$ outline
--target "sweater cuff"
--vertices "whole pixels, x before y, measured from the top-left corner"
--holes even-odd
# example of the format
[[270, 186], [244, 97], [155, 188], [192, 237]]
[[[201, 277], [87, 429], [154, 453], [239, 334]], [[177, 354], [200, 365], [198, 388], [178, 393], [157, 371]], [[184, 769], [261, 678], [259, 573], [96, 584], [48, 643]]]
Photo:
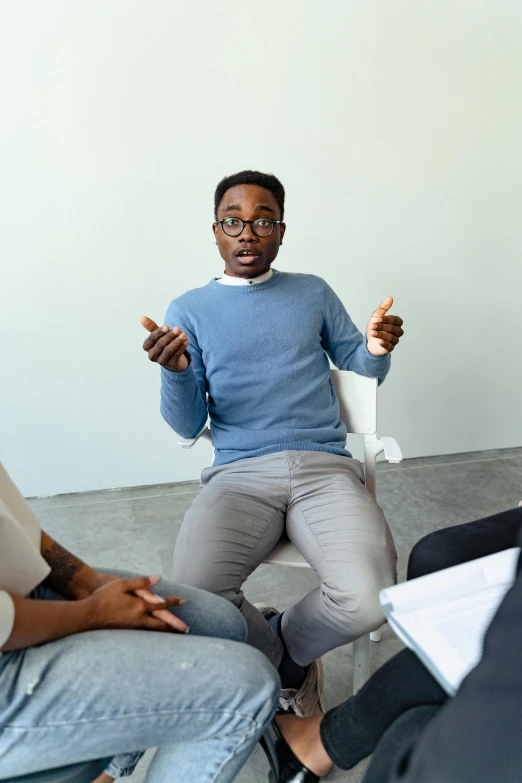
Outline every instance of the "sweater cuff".
[[6, 643], [10, 636], [14, 625], [15, 613], [14, 603], [9, 593], [0, 590], [0, 648]]
[[391, 360], [391, 354], [389, 353], [382, 356], [375, 356], [368, 350], [367, 345], [367, 339], [365, 342], [365, 346], [366, 360], [376, 362], [383, 365], [388, 364]]
[[189, 359], [189, 364], [185, 370], [178, 372], [172, 371], [165, 368], [161, 366], [161, 376], [164, 381], [171, 385], [176, 385], [176, 384], [185, 382], [189, 379], [194, 377], [190, 360]]

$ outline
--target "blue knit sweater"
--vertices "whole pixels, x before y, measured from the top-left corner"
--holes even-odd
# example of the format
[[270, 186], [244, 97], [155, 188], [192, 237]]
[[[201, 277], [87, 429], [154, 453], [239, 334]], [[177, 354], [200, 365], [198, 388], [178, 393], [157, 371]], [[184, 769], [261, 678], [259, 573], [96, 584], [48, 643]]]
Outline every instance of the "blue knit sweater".
[[389, 369], [391, 356], [375, 357], [367, 351], [365, 339], [353, 323], [340, 300], [324, 280], [314, 275], [285, 273], [274, 270], [273, 278], [263, 283], [241, 286], [225, 286], [213, 279], [206, 286], [189, 291], [171, 302], [164, 322], [171, 327], [178, 326], [187, 333], [190, 364], [185, 371], [177, 373], [161, 368], [161, 414], [175, 432], [184, 437], [195, 437], [210, 415], [212, 439], [215, 450], [214, 465], [286, 450], [312, 450], [350, 456], [345, 447], [346, 429], [339, 417], [339, 406], [330, 379], [328, 356], [338, 368], [383, 380]]

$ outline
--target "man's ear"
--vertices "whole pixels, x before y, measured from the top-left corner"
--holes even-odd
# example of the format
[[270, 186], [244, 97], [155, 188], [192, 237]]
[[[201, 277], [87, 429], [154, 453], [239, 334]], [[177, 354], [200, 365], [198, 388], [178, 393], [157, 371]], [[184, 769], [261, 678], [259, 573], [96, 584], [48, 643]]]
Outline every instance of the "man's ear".
[[284, 223], [282, 223], [280, 227], [280, 247], [283, 243], [283, 239], [286, 231], [286, 224]]

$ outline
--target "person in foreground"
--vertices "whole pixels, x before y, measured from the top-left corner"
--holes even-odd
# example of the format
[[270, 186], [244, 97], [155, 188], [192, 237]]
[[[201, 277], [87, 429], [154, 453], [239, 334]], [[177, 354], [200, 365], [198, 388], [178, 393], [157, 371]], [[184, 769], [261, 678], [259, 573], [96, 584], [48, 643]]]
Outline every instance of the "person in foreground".
[[[322, 716], [305, 718], [278, 714], [261, 743], [271, 761], [271, 783], [315, 783], [335, 765], [348, 770], [367, 756], [374, 753], [363, 783], [519, 783], [522, 778], [522, 668], [522, 555], [519, 560], [515, 584], [506, 596], [491, 624], [485, 638], [483, 658], [463, 682], [455, 698], [450, 698], [410, 649], [403, 650], [380, 668], [355, 696]], [[407, 577], [414, 578], [516, 546], [522, 546], [522, 508], [517, 508], [474, 522], [438, 531], [422, 539], [411, 552]]]
[[[147, 317], [141, 319], [150, 334], [142, 345], [150, 360], [161, 365], [161, 413], [175, 432], [188, 438], [198, 435], [210, 415], [215, 460], [201, 475], [201, 492], [187, 513], [175, 545], [174, 570], [178, 580], [226, 597], [240, 609], [248, 624], [248, 642], [264, 652], [281, 673], [283, 703], [298, 714], [311, 714], [323, 705], [321, 655], [380, 626], [383, 620], [378, 601], [378, 591], [396, 580], [396, 551], [384, 514], [364, 485], [363, 466], [346, 451], [346, 428], [339, 416], [339, 405], [330, 380], [329, 356], [335, 366], [383, 381], [390, 367], [390, 354], [403, 334], [402, 319], [389, 313], [393, 300], [390, 296], [373, 312], [364, 335], [358, 331], [337, 295], [324, 280], [314, 274], [290, 274], [271, 268], [285, 236], [283, 187], [277, 177], [248, 170], [220, 181], [215, 193], [214, 237], [225, 266], [224, 275], [171, 301], [163, 328]], [[262, 563], [285, 532], [319, 576], [322, 583], [281, 615], [271, 607], [257, 608], [246, 600], [241, 586], [248, 576]]]
[[0, 780], [11, 780], [17, 776], [94, 759], [113, 758], [99, 782], [130, 775], [145, 748], [159, 747], [146, 774], [147, 783], [169, 783], [174, 779], [188, 783], [227, 783], [233, 781], [272, 717], [278, 701], [280, 684], [278, 674], [263, 654], [246, 644], [246, 623], [231, 603], [193, 588], [158, 582], [161, 578], [99, 573], [64, 549], [41, 529], [38, 520], [0, 463]]

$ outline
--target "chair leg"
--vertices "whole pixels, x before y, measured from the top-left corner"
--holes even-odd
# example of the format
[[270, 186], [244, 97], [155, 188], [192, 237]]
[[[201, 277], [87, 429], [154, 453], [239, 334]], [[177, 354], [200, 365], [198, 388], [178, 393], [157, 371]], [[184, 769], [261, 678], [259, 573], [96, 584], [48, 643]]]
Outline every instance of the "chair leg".
[[366, 634], [353, 642], [353, 693], [355, 694], [364, 684], [369, 679], [370, 673], [370, 635]]
[[380, 642], [381, 640], [381, 629], [377, 629], [377, 630], [370, 633], [370, 640], [373, 642]]

